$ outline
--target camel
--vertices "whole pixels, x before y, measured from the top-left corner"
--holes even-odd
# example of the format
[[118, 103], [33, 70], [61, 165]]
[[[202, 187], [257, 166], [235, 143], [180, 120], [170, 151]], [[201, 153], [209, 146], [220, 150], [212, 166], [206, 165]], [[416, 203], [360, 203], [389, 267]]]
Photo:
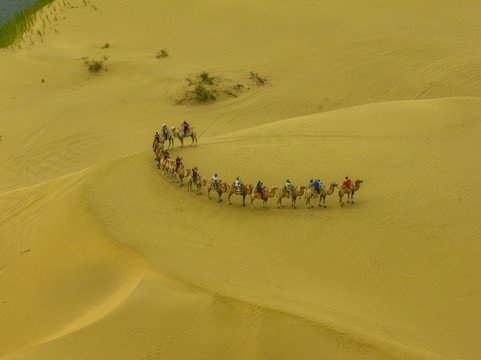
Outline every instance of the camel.
[[174, 145], [174, 134], [173, 132], [168, 130], [167, 135], [167, 137], [163, 131], [161, 131], [160, 138], [161, 141], [163, 145], [163, 143], [168, 140], [169, 142], [168, 148], [173, 147]]
[[171, 160], [171, 159], [167, 157], [168, 158], [162, 158], [161, 163], [160, 161], [161, 166], [162, 174], [169, 173], [172, 166], [172, 163], [175, 163], [175, 160]]
[[184, 186], [183, 181], [185, 177], [189, 177], [191, 170], [189, 169], [185, 169], [184, 165], [180, 165], [176, 173], [175, 170], [175, 162], [173, 163], [172, 172], [172, 178], [175, 183], [176, 181], [176, 175], [180, 176], [179, 177], [180, 187]]
[[347, 193], [347, 200], [348, 204], [350, 202], [349, 199], [350, 198], [352, 204], [354, 204], [353, 197], [354, 192], [359, 190], [361, 182], [362, 184], [363, 182], [363, 180], [358, 180], [360, 179], [356, 180], [353, 187], [349, 190], [343, 186], [341, 186], [341, 188], [339, 191], [339, 200], [341, 207], [345, 204], [342, 201], [343, 196]]
[[241, 196], [242, 196], [243, 200], [243, 208], [245, 205], [245, 198], [246, 196], [251, 194], [253, 189], [253, 185], [248, 185], [242, 184], [240, 186], [240, 190], [238, 191], [234, 184], [230, 187], [229, 188], [228, 193], [228, 197], [229, 205], [233, 205], [232, 204], [230, 200], [230, 197], [234, 194]]
[[267, 203], [268, 199], [273, 197], [277, 194], [278, 188], [276, 187], [271, 188], [273, 189], [264, 188], [264, 192], [263, 196], [256, 191], [252, 191], [251, 194], [251, 207], [253, 210], [253, 203], [255, 199], [262, 199], [263, 201], [263, 207], [267, 208]]
[[221, 197], [223, 193], [228, 191], [228, 185], [220, 180], [218, 182], [217, 189], [215, 189], [214, 182], [213, 180], [209, 182], [207, 186], [208, 196], [209, 200], [211, 199], [210, 195], [210, 191], [212, 190], [218, 193], [219, 197], [219, 204], [222, 200]]
[[152, 147], [154, 153], [157, 153], [159, 149], [159, 147], [163, 149], [164, 142], [161, 140], [154, 140]]
[[192, 190], [192, 185], [194, 184], [196, 187], [197, 191], [196, 193], [197, 195], [201, 195], [201, 188], [202, 186], [206, 186], [207, 182], [207, 180], [199, 175], [197, 175], [197, 178], [195, 184], [194, 183], [192, 176], [190, 178], [189, 176], [188, 184], [188, 188], [191, 192]]
[[184, 138], [191, 137], [192, 141], [191, 145], [193, 145], [195, 140], [196, 145], [197, 143], [197, 133], [195, 128], [189, 125], [189, 127], [190, 133], [189, 131], [185, 134], [183, 129], [183, 125], [181, 125], [178, 129], [174, 127], [171, 128], [174, 137], [178, 137], [181, 143], [181, 147], [183, 147], [183, 142]]
[[283, 207], [282, 202], [282, 198], [284, 197], [291, 198], [292, 202], [291, 206], [295, 208], [296, 208], [296, 201], [297, 197], [300, 197], [304, 195], [304, 192], [306, 188], [306, 186], [301, 186], [299, 190], [295, 187], [292, 188], [292, 197], [290, 191], [289, 193], [286, 187], [285, 187], [281, 189], [278, 193], [277, 207]]
[[325, 203], [324, 204], [324, 208], [326, 208], [325, 201], [325, 199], [327, 195], [331, 195], [334, 191], [334, 190], [338, 185], [334, 183], [331, 183], [331, 187], [326, 191], [325, 187], [321, 186], [318, 193], [315, 192], [314, 187], [310, 187], [307, 191], [305, 196], [306, 200], [306, 206], [307, 204], [309, 208], [314, 206], [310, 203], [310, 199], [315, 196], [319, 196], [319, 207], [321, 207], [321, 202]]

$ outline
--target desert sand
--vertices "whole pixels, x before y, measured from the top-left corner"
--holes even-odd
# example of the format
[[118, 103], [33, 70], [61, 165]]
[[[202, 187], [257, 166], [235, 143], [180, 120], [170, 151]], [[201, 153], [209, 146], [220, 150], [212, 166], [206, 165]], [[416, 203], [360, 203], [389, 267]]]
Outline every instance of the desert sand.
[[[481, 226], [478, 218], [481, 208], [481, 29], [479, 22], [481, 3], [473, 1], [303, 1], [143, 0], [139, 1], [59, 0], [40, 11], [33, 30], [14, 46], [0, 53], [0, 360], [15, 359], [479, 359], [481, 352]], [[306, 185], [310, 177], [340, 184], [345, 176], [364, 180], [352, 203], [340, 208], [337, 190], [326, 199], [327, 208], [307, 208], [303, 197], [294, 210], [285, 199], [280, 210], [272, 198], [265, 210], [259, 201], [243, 208], [241, 197], [232, 196], [233, 206], [208, 199], [205, 190], [199, 197], [163, 176], [153, 160], [152, 139], [163, 123], [177, 127], [184, 119], [196, 127], [199, 134], [198, 146], [175, 144], [171, 154], [182, 156], [187, 167], [197, 166], [202, 177], [216, 174], [230, 184], [238, 175], [247, 183], [281, 187], [288, 178], [297, 186]], [[185, 99], [191, 81], [204, 71], [215, 77], [217, 100], [201, 105]], [[88, 72], [85, 59], [104, 60], [101, 72]], [[260, 85], [250, 76], [252, 71], [267, 81]], [[166, 58], [155, 57], [162, 48], [169, 52]]]

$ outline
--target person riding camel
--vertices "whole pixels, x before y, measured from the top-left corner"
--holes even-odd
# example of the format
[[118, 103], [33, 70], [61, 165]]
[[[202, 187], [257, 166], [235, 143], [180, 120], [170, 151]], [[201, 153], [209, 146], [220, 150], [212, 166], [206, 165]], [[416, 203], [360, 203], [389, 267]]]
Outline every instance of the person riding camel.
[[176, 158], [175, 164], [176, 163], [175, 169], [175, 173], [177, 173], [178, 168], [182, 165], [181, 159], [178, 155]]
[[308, 185], [308, 189], [312, 187], [314, 182], [313, 178], [310, 178], [309, 184]]
[[184, 136], [187, 136], [187, 133], [189, 128], [189, 124], [184, 120], [183, 124], [183, 128]]
[[235, 181], [234, 184], [238, 194], [240, 193], [241, 183], [239, 176], [237, 176]]
[[164, 154], [163, 158], [165, 161], [170, 158], [170, 155], [167, 149]]
[[286, 180], [286, 185], [285, 185], [287, 190], [290, 194], [290, 197], [292, 197], [292, 182], [290, 180]]
[[163, 123], [162, 127], [162, 131], [166, 139], [167, 139], [168, 135], [168, 129], [165, 123]]
[[160, 136], [158, 132], [156, 132], [156, 134], [154, 136], [153, 145], [152, 143], [152, 148], [154, 148], [157, 142], [158, 144], [160, 141]]
[[319, 179], [317, 179], [313, 182], [314, 190], [315, 194], [319, 194], [320, 192], [320, 188], [321, 184]]
[[259, 180], [256, 186], [256, 191], [259, 196], [264, 200], [265, 198], [264, 194], [264, 190], [262, 182]]
[[215, 190], [217, 190], [217, 189], [219, 178], [217, 176], [217, 172], [212, 178], [212, 182], [213, 180]]
[[342, 186], [346, 191], [350, 192], [352, 187], [352, 183], [351, 179], [348, 179], [350, 178], [346, 176], [345, 180], [344, 181]]
[[197, 178], [197, 176], [198, 170], [196, 166], [194, 166], [194, 168], [192, 170], [192, 179], [194, 184], [196, 184]]

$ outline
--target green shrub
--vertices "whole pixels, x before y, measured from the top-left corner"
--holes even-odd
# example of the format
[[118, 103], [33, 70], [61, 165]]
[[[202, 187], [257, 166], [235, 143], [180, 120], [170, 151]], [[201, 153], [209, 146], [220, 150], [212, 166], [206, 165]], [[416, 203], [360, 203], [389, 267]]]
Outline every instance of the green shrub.
[[38, 0], [37, 2], [15, 14], [14, 18], [8, 21], [0, 27], [0, 48], [4, 48], [11, 45], [25, 33], [32, 29], [36, 16], [36, 12], [53, 1], [54, 0]]
[[166, 49], [164, 49], [160, 50], [156, 55], [157, 60], [158, 59], [168, 57], [168, 53]]
[[84, 63], [87, 65], [89, 71], [92, 72], [98, 72], [102, 69], [103, 65], [103, 62], [98, 60], [90, 60], [86, 59]]
[[208, 75], [210, 74], [204, 71], [200, 74], [201, 81], [210, 85], [214, 84], [213, 83], [213, 79], [215, 78]]
[[202, 85], [198, 85], [195, 89], [196, 99], [200, 102], [207, 102], [211, 100], [215, 100], [215, 97], [211, 90], [207, 89], [206, 87]]

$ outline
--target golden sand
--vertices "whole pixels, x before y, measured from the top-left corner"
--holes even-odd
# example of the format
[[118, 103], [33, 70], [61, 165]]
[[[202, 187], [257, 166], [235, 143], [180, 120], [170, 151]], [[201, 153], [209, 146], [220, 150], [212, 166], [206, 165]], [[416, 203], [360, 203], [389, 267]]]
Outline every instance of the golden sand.
[[[473, 1], [409, 1], [394, 3], [382, 1], [181, 1], [71, 0], [55, 2], [41, 12], [34, 29], [14, 48], [0, 53], [0, 359], [479, 359], [481, 352], [480, 260], [481, 156], [481, 4]], [[296, 185], [306, 185], [310, 177], [340, 184], [346, 175], [364, 181], [352, 204], [340, 208], [337, 190], [325, 200], [328, 207], [308, 209], [302, 197], [294, 210], [287, 199], [279, 210], [273, 198], [265, 210], [258, 201], [244, 208], [240, 197], [232, 196], [233, 205], [196, 195], [163, 176], [153, 162], [152, 139], [163, 123], [177, 127], [184, 119], [195, 126], [199, 134], [199, 145], [180, 148], [177, 140], [171, 154], [182, 156], [187, 167], [198, 166], [200, 174], [210, 178], [214, 173], [230, 184], [238, 175], [247, 183], [282, 187], [288, 177]], [[204, 70], [216, 79], [217, 99], [209, 104], [193, 104], [184, 98], [192, 88], [186, 79], [196, 79]], [[90, 73], [83, 61], [102, 60], [105, 71]], [[250, 75], [252, 71], [267, 80], [260, 86]], [[168, 58], [155, 57], [162, 48], [168, 50]]]

